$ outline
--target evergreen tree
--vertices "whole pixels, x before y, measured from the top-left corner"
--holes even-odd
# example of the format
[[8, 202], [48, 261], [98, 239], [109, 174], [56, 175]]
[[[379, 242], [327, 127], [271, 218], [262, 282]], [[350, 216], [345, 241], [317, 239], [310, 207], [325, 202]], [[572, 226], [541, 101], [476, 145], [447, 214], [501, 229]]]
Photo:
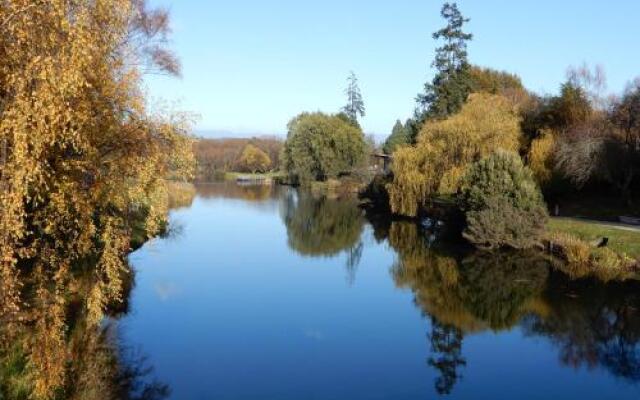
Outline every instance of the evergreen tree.
[[347, 103], [342, 110], [352, 121], [357, 122], [358, 116], [365, 117], [365, 108], [360, 89], [358, 85], [358, 81], [356, 76], [354, 72], [350, 72], [348, 79], [347, 77], [348, 85], [345, 93], [347, 96]]
[[444, 44], [436, 50], [436, 56], [432, 66], [437, 69], [436, 75], [431, 83], [425, 84], [425, 92], [418, 95], [417, 100], [419, 107], [418, 113], [420, 123], [429, 118], [444, 118], [459, 111], [471, 91], [470, 67], [467, 57], [467, 42], [471, 40], [474, 35], [463, 32], [463, 26], [470, 20], [463, 17], [456, 4], [447, 2], [443, 6], [441, 13], [442, 17], [447, 21], [447, 26], [433, 34], [434, 40], [443, 40]]
[[398, 146], [412, 143], [411, 130], [409, 126], [403, 125], [401, 121], [397, 120], [395, 124], [389, 137], [387, 138], [383, 147], [383, 151], [387, 154], [392, 154]]

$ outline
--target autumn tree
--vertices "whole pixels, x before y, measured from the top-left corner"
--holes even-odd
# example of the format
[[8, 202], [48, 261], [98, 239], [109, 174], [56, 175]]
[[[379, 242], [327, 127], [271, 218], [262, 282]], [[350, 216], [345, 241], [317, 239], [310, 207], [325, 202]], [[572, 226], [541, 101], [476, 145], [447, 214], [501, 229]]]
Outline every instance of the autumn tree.
[[348, 85], [345, 91], [347, 98], [347, 103], [342, 110], [352, 121], [357, 122], [358, 116], [363, 117], [365, 116], [365, 108], [364, 103], [360, 89], [358, 84], [358, 80], [354, 72], [352, 71], [347, 79]]
[[249, 143], [244, 149], [240, 157], [239, 161], [241, 166], [247, 170], [253, 173], [260, 172], [266, 172], [271, 165], [271, 160], [267, 154], [263, 151], [257, 147]]
[[394, 213], [410, 216], [415, 216], [423, 205], [434, 195], [453, 194], [459, 189], [461, 179], [470, 164], [500, 149], [518, 151], [521, 136], [520, 119], [517, 111], [508, 99], [500, 96], [485, 94], [473, 94], [458, 114], [444, 120], [435, 120], [425, 123], [418, 138], [417, 146], [403, 147], [395, 152], [392, 166], [393, 180], [387, 187], [389, 192], [391, 207]]
[[303, 113], [291, 120], [288, 125], [288, 133], [283, 152], [283, 168], [293, 179], [303, 183], [318, 180], [322, 181], [331, 178], [350, 172], [364, 161], [366, 146], [364, 136], [361, 130], [337, 116], [324, 114], [319, 113]]
[[417, 100], [420, 110], [418, 120], [423, 121], [430, 118], [445, 118], [459, 111], [466, 100], [471, 91], [470, 68], [467, 51], [467, 42], [473, 39], [473, 34], [464, 32], [464, 25], [470, 21], [462, 15], [456, 3], [446, 3], [442, 6], [441, 15], [447, 22], [446, 26], [432, 35], [435, 40], [443, 40], [444, 44], [436, 49], [436, 56], [432, 65], [436, 70], [436, 74], [431, 83], [426, 83], [424, 93], [418, 95]]
[[0, 270], [3, 288], [0, 311], [11, 313], [19, 309], [18, 267], [27, 264], [54, 279], [80, 260], [92, 256], [97, 260], [94, 273], [100, 280], [88, 297], [86, 305], [90, 323], [98, 323], [108, 299], [121, 299], [122, 273], [127, 269], [123, 258], [129, 249], [134, 215], [146, 217], [141, 223], [149, 236], [157, 232], [166, 216], [165, 176], [188, 176], [191, 168], [190, 140], [186, 134], [189, 121], [180, 115], [160, 110], [155, 114], [147, 108], [141, 84], [142, 74], [148, 71], [178, 75], [180, 66], [165, 46], [169, 28], [167, 12], [149, 8], [143, 0], [72, 1], [68, 0], [7, 0], [0, 9], [0, 142], [3, 146], [0, 166]]

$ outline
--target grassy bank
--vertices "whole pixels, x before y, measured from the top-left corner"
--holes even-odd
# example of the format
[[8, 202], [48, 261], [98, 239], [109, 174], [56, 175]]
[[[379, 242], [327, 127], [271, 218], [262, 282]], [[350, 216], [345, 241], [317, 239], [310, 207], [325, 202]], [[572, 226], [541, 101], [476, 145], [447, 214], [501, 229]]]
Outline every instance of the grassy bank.
[[636, 229], [623, 226], [611, 225], [596, 222], [586, 221], [569, 218], [554, 218], [550, 220], [548, 227], [551, 232], [570, 234], [586, 242], [592, 242], [604, 237], [609, 239], [607, 246], [612, 250], [618, 253], [625, 254], [629, 257], [635, 259], [640, 259], [640, 228]]
[[[550, 220], [548, 227], [547, 240], [554, 254], [562, 259], [567, 264], [560, 266], [564, 271], [575, 277], [594, 276], [603, 280], [621, 280], [638, 278], [638, 263], [640, 259], [640, 230], [628, 227], [609, 225], [601, 223], [565, 218], [555, 218]], [[603, 243], [605, 237], [607, 242]]]

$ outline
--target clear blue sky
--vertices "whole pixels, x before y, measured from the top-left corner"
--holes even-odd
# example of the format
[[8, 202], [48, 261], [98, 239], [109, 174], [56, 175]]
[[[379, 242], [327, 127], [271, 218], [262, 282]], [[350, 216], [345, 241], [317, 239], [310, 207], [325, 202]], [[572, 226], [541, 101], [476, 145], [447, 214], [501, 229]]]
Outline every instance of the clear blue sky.
[[[345, 101], [343, 93], [348, 72], [352, 69], [359, 78], [368, 114], [362, 122], [365, 131], [382, 137], [389, 132], [396, 119], [404, 119], [411, 115], [416, 95], [433, 74], [430, 65], [436, 45], [430, 34], [444, 25], [439, 13], [442, 2], [434, 0], [328, 0], [318, 1], [284, 0], [152, 0], [152, 4], [167, 6], [171, 11], [174, 29], [172, 43], [183, 64], [183, 79], [149, 77], [148, 87], [152, 97], [178, 102], [181, 108], [200, 115], [196, 131], [226, 131], [240, 135], [285, 133], [287, 121], [301, 111], [337, 111]], [[640, 37], [640, 0], [462, 0], [458, 3], [464, 15], [472, 19], [467, 28], [475, 37], [469, 48], [471, 63], [516, 72], [528, 88], [541, 93], [554, 93], [565, 76], [567, 67], [584, 63], [603, 65], [607, 73], [610, 92], [621, 91], [627, 82], [640, 74], [640, 56], [638, 52]]]

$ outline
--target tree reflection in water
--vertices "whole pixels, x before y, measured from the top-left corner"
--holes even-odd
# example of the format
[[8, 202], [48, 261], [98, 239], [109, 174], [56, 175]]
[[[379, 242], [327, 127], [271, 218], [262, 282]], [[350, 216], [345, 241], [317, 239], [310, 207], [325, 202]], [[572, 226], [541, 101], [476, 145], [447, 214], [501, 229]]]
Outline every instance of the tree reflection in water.
[[626, 381], [636, 383], [640, 382], [640, 285], [636, 282], [600, 284], [592, 280], [571, 281], [564, 276], [556, 273], [544, 294], [547, 312], [543, 315], [533, 315], [525, 320], [523, 325], [527, 334], [534, 336], [544, 336], [559, 349], [559, 358], [562, 364], [572, 367], [601, 368]]
[[132, 273], [123, 273], [125, 291], [120, 302], [113, 298], [111, 304], [104, 304], [107, 315], [103, 323], [97, 326], [89, 322], [90, 292], [105, 286], [105, 282], [99, 281], [91, 271], [80, 266], [72, 269], [63, 269], [52, 277], [38, 269], [29, 272], [27, 267], [22, 275], [24, 297], [22, 306], [19, 312], [3, 316], [0, 332], [0, 399], [108, 399], [128, 399], [151, 400], [168, 398], [170, 391], [168, 386], [151, 379], [152, 368], [148, 366], [144, 358], [125, 348], [117, 334], [117, 318], [128, 311], [127, 302], [133, 283]]
[[541, 254], [533, 252], [519, 252], [471, 253], [462, 249], [435, 248], [427, 239], [427, 235], [418, 225], [407, 222], [394, 222], [387, 226], [376, 226], [376, 238], [385, 237], [397, 253], [397, 260], [391, 269], [394, 280], [399, 287], [410, 288], [414, 294], [415, 303], [431, 321], [431, 332], [428, 336], [431, 344], [431, 355], [427, 362], [440, 373], [434, 384], [438, 394], [449, 394], [461, 377], [460, 368], [466, 365], [462, 346], [465, 336], [487, 330], [504, 331], [520, 325], [528, 335], [546, 337], [559, 348], [561, 363], [574, 367], [603, 368], [616, 376], [632, 382], [640, 382], [640, 283], [603, 283], [592, 280], [574, 281], [552, 268], [552, 264]]
[[365, 220], [362, 212], [354, 200], [334, 199], [323, 196], [317, 196], [305, 191], [289, 191], [284, 197], [281, 210], [282, 219], [287, 229], [288, 243], [289, 247], [300, 255], [315, 257], [332, 257], [344, 252], [347, 254], [346, 261], [347, 280], [349, 284], [353, 284], [357, 267], [360, 262], [364, 246], [361, 240]]

